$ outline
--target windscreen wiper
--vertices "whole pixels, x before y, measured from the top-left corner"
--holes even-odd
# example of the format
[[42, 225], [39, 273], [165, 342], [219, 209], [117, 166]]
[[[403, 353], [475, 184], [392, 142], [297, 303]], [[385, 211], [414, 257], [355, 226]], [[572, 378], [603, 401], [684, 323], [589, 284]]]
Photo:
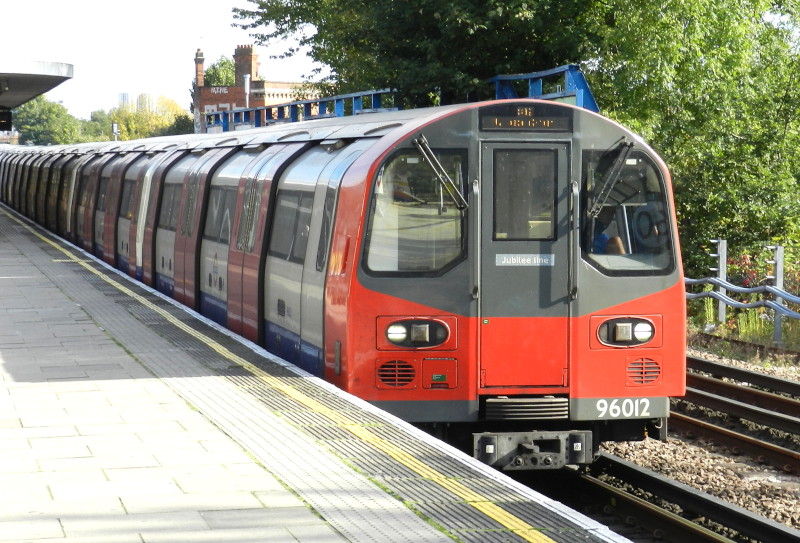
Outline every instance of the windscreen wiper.
[[434, 154], [429, 145], [427, 139], [421, 133], [419, 138], [413, 140], [413, 142], [423, 157], [430, 165], [442, 186], [446, 191], [455, 204], [458, 209], [463, 210], [467, 208], [468, 204], [464, 196], [457, 186], [449, 176], [444, 168]]
[[620, 176], [620, 173], [634, 144], [634, 142], [622, 141], [619, 146], [616, 157], [604, 176], [601, 188], [595, 197], [594, 202], [588, 213], [591, 218], [597, 218], [610, 195]]

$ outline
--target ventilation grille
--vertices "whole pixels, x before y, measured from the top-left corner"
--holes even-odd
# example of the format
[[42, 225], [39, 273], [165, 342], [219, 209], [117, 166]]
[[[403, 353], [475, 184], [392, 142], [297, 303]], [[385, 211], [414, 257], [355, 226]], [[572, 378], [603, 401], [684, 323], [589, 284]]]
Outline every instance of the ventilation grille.
[[410, 363], [398, 360], [382, 363], [378, 368], [377, 373], [378, 380], [383, 386], [398, 388], [412, 386], [416, 378], [416, 370]]
[[627, 377], [628, 385], [644, 385], [653, 384], [661, 379], [661, 364], [655, 360], [644, 358], [640, 358], [629, 361], [627, 368]]
[[486, 402], [486, 420], [540, 420], [567, 419], [569, 415], [568, 406], [568, 398], [544, 397], [546, 398], [489, 398]]

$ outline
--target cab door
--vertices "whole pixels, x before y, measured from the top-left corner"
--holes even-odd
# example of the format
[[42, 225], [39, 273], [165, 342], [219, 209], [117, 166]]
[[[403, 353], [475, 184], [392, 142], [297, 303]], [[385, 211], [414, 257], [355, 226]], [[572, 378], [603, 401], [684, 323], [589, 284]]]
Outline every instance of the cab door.
[[492, 387], [513, 387], [521, 393], [520, 387], [566, 386], [568, 373], [568, 332], [570, 267], [569, 218], [569, 148], [567, 144], [494, 143], [484, 142], [481, 147], [481, 246], [479, 290], [480, 380], [485, 393]]

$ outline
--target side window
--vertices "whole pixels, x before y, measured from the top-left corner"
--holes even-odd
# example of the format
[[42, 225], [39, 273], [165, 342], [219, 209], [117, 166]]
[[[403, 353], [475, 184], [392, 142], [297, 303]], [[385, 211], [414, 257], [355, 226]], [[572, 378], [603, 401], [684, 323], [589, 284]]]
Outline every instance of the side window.
[[120, 218], [131, 219], [132, 217], [132, 206], [131, 206], [134, 190], [134, 180], [130, 179], [125, 179], [123, 182], [122, 192], [120, 206]]
[[[367, 234], [365, 263], [368, 271], [375, 273], [399, 273], [406, 274], [439, 272], [464, 256], [464, 217], [442, 186], [433, 168], [416, 150], [405, 150], [391, 157], [380, 169], [374, 183]], [[466, 152], [455, 150], [433, 150], [441, 165], [462, 193], [466, 169]]]
[[270, 255], [279, 258], [300, 264], [304, 263], [307, 244], [308, 240], [313, 200], [313, 193], [308, 193], [297, 191], [279, 191], [276, 200], [276, 207], [270, 245]]
[[105, 212], [106, 198], [107, 192], [110, 179], [107, 177], [102, 177], [100, 181], [100, 185], [98, 195], [98, 200], [96, 210], [101, 212]]
[[322, 271], [324, 268], [333, 227], [333, 217], [335, 209], [336, 197], [337, 193], [336, 188], [328, 186], [325, 198], [322, 221], [316, 260], [316, 271]]
[[212, 186], [209, 195], [208, 208], [203, 238], [208, 240], [218, 242], [224, 244], [228, 244], [230, 240], [231, 230], [237, 193], [235, 187], [224, 187]]
[[244, 199], [242, 211], [240, 215], [240, 220], [237, 243], [237, 249], [243, 251], [252, 252], [254, 248], [258, 221], [256, 216], [261, 204], [261, 194], [264, 180], [249, 179], [246, 183]]
[[673, 242], [665, 181], [653, 161], [643, 151], [632, 151], [622, 145], [605, 152], [583, 151], [584, 193], [582, 203], [582, 250], [585, 258], [597, 268], [610, 275], [649, 275], [668, 272], [674, 267]]
[[158, 227], [164, 229], [174, 231], [176, 230], [178, 221], [178, 212], [181, 189], [181, 185], [176, 183], [169, 183], [164, 186], [163, 190], [162, 201], [158, 223]]
[[183, 220], [181, 226], [181, 235], [186, 236], [190, 236], [193, 234], [194, 226], [194, 220], [198, 195], [200, 190], [200, 176], [195, 174], [189, 175], [187, 196]]

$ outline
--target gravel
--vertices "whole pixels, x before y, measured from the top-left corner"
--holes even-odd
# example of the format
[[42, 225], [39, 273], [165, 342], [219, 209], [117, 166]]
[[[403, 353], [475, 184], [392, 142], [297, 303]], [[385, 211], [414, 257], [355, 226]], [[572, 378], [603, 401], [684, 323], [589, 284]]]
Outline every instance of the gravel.
[[[650, 439], [640, 442], [608, 443], [603, 446], [605, 451], [668, 476], [674, 479], [784, 524], [800, 529], [800, 477], [787, 474], [759, 464], [747, 457], [734, 455], [724, 447], [699, 440], [685, 440], [680, 437], [670, 437], [666, 443]], [[730, 364], [790, 379], [800, 380], [800, 368], [792, 363], [754, 362], [729, 359], [694, 349], [689, 349], [689, 354], [722, 363]]]

